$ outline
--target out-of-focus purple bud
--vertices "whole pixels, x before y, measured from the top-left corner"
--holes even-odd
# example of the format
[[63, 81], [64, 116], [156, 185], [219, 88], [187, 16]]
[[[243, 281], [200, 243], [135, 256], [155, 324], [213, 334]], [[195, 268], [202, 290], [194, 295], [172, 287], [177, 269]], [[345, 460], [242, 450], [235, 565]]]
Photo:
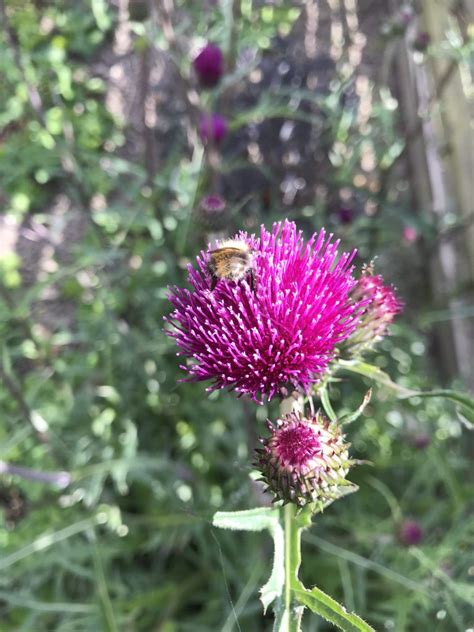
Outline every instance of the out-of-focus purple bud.
[[346, 225], [351, 224], [354, 218], [354, 212], [352, 208], [341, 206], [338, 210], [336, 214], [338, 221], [342, 224]]
[[225, 221], [226, 216], [225, 212], [226, 206], [226, 201], [219, 194], [212, 194], [204, 197], [200, 202], [197, 209], [197, 214], [200, 220], [207, 228], [215, 230]]
[[212, 194], [203, 198], [200, 203], [200, 209], [209, 215], [219, 215], [225, 210], [226, 206], [226, 202], [220, 195], [216, 194]]
[[221, 50], [216, 44], [208, 43], [193, 60], [193, 66], [200, 83], [204, 88], [211, 88], [216, 86], [219, 82], [222, 76], [224, 69], [224, 58]]
[[426, 51], [430, 43], [430, 34], [424, 31], [419, 31], [416, 35], [412, 43], [412, 46], [415, 51], [422, 52]]
[[415, 436], [414, 435], [412, 442], [414, 447], [418, 450], [424, 450], [430, 444], [431, 440], [430, 436], [427, 434], [419, 434]]
[[218, 144], [223, 140], [227, 133], [228, 127], [226, 119], [217, 113], [213, 113], [211, 114], [206, 114], [201, 117], [199, 125], [199, 134], [203, 143], [209, 143]]
[[403, 241], [406, 243], [413, 243], [417, 240], [418, 236], [418, 232], [415, 228], [411, 226], [408, 226], [403, 229]]
[[418, 544], [422, 541], [423, 537], [423, 531], [419, 523], [413, 520], [406, 520], [401, 526], [398, 535], [400, 541], [403, 545], [408, 546], [413, 546]]

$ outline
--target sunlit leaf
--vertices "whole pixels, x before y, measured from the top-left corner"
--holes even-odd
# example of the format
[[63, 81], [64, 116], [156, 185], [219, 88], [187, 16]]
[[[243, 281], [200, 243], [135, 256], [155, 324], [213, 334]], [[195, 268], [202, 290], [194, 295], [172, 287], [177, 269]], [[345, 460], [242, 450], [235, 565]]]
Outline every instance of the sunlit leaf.
[[309, 608], [311, 611], [316, 613], [345, 632], [375, 632], [375, 630], [356, 614], [348, 612], [345, 607], [318, 588], [315, 587], [310, 590], [295, 588], [294, 592], [299, 602]]

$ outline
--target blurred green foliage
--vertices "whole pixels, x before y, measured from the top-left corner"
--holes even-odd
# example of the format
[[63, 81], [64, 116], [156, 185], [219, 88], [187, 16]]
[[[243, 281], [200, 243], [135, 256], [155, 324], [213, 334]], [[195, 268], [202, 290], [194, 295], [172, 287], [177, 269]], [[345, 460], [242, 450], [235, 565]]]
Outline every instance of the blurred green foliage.
[[[33, 282], [22, 281], [22, 257], [0, 252], [0, 340], [1, 346], [0, 459], [42, 470], [67, 470], [73, 475], [71, 487], [61, 490], [3, 475], [0, 490], [0, 630], [19, 632], [120, 630], [149, 631], [270, 630], [271, 616], [263, 617], [257, 591], [270, 573], [271, 542], [265, 534], [221, 532], [210, 526], [215, 510], [245, 509], [266, 502], [250, 476], [253, 446], [265, 418], [277, 414], [277, 404], [259, 407], [225, 393], [206, 394], [203, 384], [184, 384], [174, 343], [163, 334], [163, 318], [169, 311], [166, 286], [186, 283], [186, 265], [206, 242], [206, 232], [192, 214], [202, 182], [203, 148], [187, 146], [183, 136], [177, 137], [152, 180], [143, 163], [126, 153], [127, 126], [106, 108], [106, 81], [99, 69], [101, 56], [113, 39], [118, 17], [112, 4], [99, 0], [72, 2], [7, 0], [5, 10], [8, 24], [1, 33], [0, 81], [0, 176], [5, 214], [26, 227], [32, 216], [39, 225], [51, 228], [50, 211], [60, 193], [68, 196], [84, 227], [65, 256], [52, 252], [53, 263]], [[361, 418], [348, 428], [354, 456], [371, 462], [354, 470], [352, 477], [361, 491], [333, 505], [303, 537], [304, 583], [315, 583], [381, 630], [466, 631], [472, 614], [474, 561], [471, 544], [474, 533], [469, 455], [472, 444], [453, 406], [437, 399], [397, 401], [381, 386]], [[424, 214], [410, 215], [405, 187], [397, 197], [353, 181], [363, 151], [371, 150], [381, 178], [403, 149], [394, 99], [387, 91], [374, 92], [374, 105], [365, 129], [360, 130], [354, 110], [343, 101], [348, 78], [340, 75], [326, 96], [282, 89], [235, 115], [234, 130], [267, 117], [311, 119], [312, 113], [294, 110], [292, 96], [315, 100], [325, 116], [323, 135], [332, 168], [327, 187], [354, 191], [362, 208], [368, 199], [378, 211], [372, 216], [362, 213], [348, 226], [339, 224], [324, 201], [289, 210], [279, 203], [266, 213], [256, 199], [250, 216], [231, 209], [229, 225], [242, 228], [241, 216], [250, 229], [289, 215], [310, 232], [324, 223], [339, 230], [346, 247], [358, 246], [364, 258], [383, 251], [387, 269], [399, 251], [402, 226], [415, 225], [429, 244], [437, 229]], [[429, 366], [427, 330], [419, 322], [424, 313], [408, 309], [373, 361], [405, 387], [425, 389], [438, 379]], [[241, 43], [259, 54], [290, 32], [300, 12], [290, 4], [270, 6], [241, 2]], [[178, 2], [180, 36], [210, 37], [229, 47], [233, 36], [232, 3], [224, 2], [206, 14], [191, 3]], [[162, 31], [153, 31], [145, 2], [131, 4], [131, 26], [137, 48], [169, 49]], [[348, 374], [330, 387], [331, 400], [339, 414], [356, 409], [370, 382]], [[419, 547], [406, 548], [396, 538], [401, 522], [408, 517], [419, 521], [425, 534]], [[306, 614], [305, 631], [329, 630], [319, 618]], [[44, 312], [49, 290], [59, 302], [59, 312]], [[184, 74], [189, 70], [189, 58], [177, 62]], [[17, 507], [13, 513], [11, 490], [18, 490]], [[226, 80], [230, 85], [241, 76], [238, 70]]]

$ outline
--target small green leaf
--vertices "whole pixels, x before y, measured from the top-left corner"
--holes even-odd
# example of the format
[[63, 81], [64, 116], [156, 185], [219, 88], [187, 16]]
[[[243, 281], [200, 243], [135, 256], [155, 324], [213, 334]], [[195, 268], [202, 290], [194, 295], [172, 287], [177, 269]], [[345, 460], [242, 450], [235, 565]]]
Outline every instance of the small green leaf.
[[318, 588], [316, 587], [310, 590], [294, 587], [294, 592], [295, 596], [300, 603], [306, 606], [312, 611], [316, 613], [345, 632], [375, 632], [375, 630], [356, 614], [347, 612], [346, 608]]

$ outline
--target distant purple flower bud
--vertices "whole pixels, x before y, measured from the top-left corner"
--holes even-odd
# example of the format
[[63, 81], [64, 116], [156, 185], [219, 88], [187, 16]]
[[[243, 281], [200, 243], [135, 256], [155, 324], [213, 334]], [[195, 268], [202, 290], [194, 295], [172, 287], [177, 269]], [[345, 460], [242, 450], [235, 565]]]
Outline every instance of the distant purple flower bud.
[[355, 332], [345, 343], [345, 349], [349, 350], [351, 355], [356, 355], [370, 349], [386, 335], [388, 328], [398, 313], [402, 311], [403, 306], [396, 296], [393, 287], [384, 285], [384, 281], [382, 275], [374, 275], [372, 267], [368, 266], [364, 271], [352, 293], [353, 300], [366, 303]]
[[224, 59], [221, 49], [217, 46], [211, 43], [208, 43], [193, 60], [193, 66], [200, 83], [203, 87], [212, 88], [218, 84], [224, 71]]
[[219, 144], [227, 134], [228, 128], [226, 119], [218, 114], [214, 113], [209, 115], [203, 115], [200, 120], [199, 127], [199, 134], [204, 144], [210, 142], [214, 144]]
[[414, 17], [414, 12], [411, 6], [403, 6], [399, 11], [397, 17], [397, 21], [398, 19], [399, 23], [405, 25], [403, 26], [407, 26], [410, 24]]
[[189, 280], [193, 289], [172, 288], [169, 297], [174, 309], [169, 319], [171, 330], [167, 332], [176, 340], [180, 353], [191, 360], [184, 368], [192, 380], [212, 380], [211, 390], [229, 387], [256, 400], [281, 394], [284, 388], [307, 390], [323, 376], [335, 354], [337, 345], [351, 335], [357, 324], [361, 306], [348, 298], [356, 282], [350, 264], [356, 252], [338, 255], [338, 242], [333, 243], [323, 230], [313, 235], [307, 244], [293, 222], [275, 223], [270, 233], [262, 225], [259, 237], [242, 232], [232, 240], [210, 247], [197, 258], [197, 268], [189, 267]]
[[197, 212], [200, 220], [205, 226], [211, 229], [217, 229], [225, 220], [226, 201], [218, 194], [213, 194], [205, 197], [200, 201]]
[[406, 520], [401, 526], [398, 535], [400, 540], [403, 545], [408, 546], [413, 546], [418, 544], [422, 541], [423, 537], [423, 531], [419, 523], [413, 520]]
[[423, 31], [419, 31], [416, 36], [412, 44], [413, 49], [419, 52], [425, 52], [430, 44], [430, 37], [429, 33]]
[[430, 436], [427, 434], [419, 434], [415, 436], [414, 435], [412, 442], [414, 447], [418, 450], [424, 450], [430, 444], [431, 440]]
[[256, 466], [262, 474], [262, 480], [267, 484], [267, 489], [275, 495], [275, 500], [294, 503], [301, 507], [313, 503], [323, 503], [338, 498], [339, 487], [350, 485], [345, 479], [351, 464], [347, 448], [340, 430], [336, 424], [330, 424], [319, 412], [313, 418], [305, 418], [295, 413], [290, 413], [277, 421], [276, 425], [268, 424], [271, 436], [260, 440], [264, 447], [257, 450]]
[[412, 226], [408, 226], [404, 228], [403, 233], [403, 240], [407, 243], [412, 243], [416, 241], [418, 237], [418, 233], [416, 229]]
[[214, 214], [220, 214], [224, 211], [226, 207], [226, 203], [224, 199], [220, 195], [216, 194], [212, 194], [203, 198], [200, 203], [200, 208], [207, 214], [213, 215]]
[[352, 208], [346, 207], [340, 207], [337, 212], [337, 217], [340, 223], [346, 225], [351, 224], [353, 220], [354, 216], [354, 212]]

